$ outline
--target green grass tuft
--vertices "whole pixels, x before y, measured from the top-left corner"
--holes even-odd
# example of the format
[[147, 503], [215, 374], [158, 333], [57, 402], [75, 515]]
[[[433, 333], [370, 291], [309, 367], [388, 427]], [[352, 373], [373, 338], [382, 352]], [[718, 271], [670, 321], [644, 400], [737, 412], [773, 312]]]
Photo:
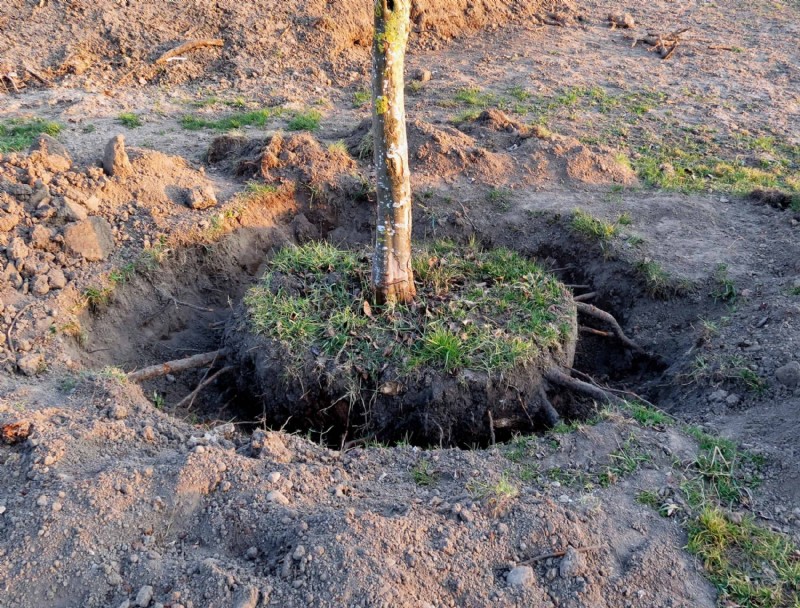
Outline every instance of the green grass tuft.
[[315, 131], [319, 129], [322, 115], [319, 111], [314, 110], [310, 110], [305, 112], [296, 112], [287, 124], [287, 129], [290, 131]]
[[608, 241], [617, 234], [617, 229], [615, 225], [601, 219], [597, 218], [586, 212], [580, 209], [575, 209], [573, 213], [572, 221], [571, 225], [574, 230], [585, 236], [602, 241]]
[[689, 522], [687, 549], [700, 558], [710, 579], [717, 585], [725, 604], [755, 608], [785, 608], [800, 606], [800, 562], [798, 558], [798, 547], [786, 536], [759, 526], [750, 516], [736, 517], [729, 516], [718, 507], [708, 506]]
[[246, 112], [240, 112], [234, 113], [219, 119], [209, 119], [196, 115], [184, 115], [180, 121], [183, 128], [190, 130], [212, 129], [220, 131], [228, 131], [250, 126], [257, 127], [264, 127], [272, 120], [286, 113], [282, 108], [274, 108], [270, 107]]
[[130, 112], [125, 112], [118, 115], [118, 122], [127, 128], [131, 129], [141, 127], [143, 124], [141, 117], [137, 114]]
[[59, 123], [36, 118], [37, 119], [13, 119], [4, 123], [0, 121], [0, 153], [5, 153], [23, 150], [31, 146], [36, 139], [41, 134], [46, 134], [54, 137], [60, 134], [62, 128]]

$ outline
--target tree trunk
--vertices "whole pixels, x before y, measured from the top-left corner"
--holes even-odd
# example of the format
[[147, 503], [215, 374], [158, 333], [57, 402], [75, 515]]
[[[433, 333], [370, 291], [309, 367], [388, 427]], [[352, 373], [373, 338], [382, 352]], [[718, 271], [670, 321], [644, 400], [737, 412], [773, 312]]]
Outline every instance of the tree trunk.
[[373, 128], [374, 150], [377, 178], [377, 223], [375, 256], [373, 262], [372, 282], [377, 303], [411, 303], [416, 294], [411, 263], [411, 234], [412, 226], [410, 178], [404, 102], [404, 58], [409, 32], [411, 0], [374, 0], [375, 14], [375, 30], [373, 46], [372, 90], [373, 94]]

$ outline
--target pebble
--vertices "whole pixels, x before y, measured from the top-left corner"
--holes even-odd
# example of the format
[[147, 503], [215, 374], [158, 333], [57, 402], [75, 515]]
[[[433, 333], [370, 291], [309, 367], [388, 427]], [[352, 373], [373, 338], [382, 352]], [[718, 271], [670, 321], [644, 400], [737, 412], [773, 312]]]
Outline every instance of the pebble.
[[730, 394], [725, 400], [726, 403], [731, 406], [738, 404], [740, 402], [740, 398], [738, 395], [734, 394]]
[[272, 503], [287, 506], [290, 502], [288, 498], [279, 491], [270, 491], [267, 495], [267, 500]]
[[534, 573], [532, 568], [528, 566], [520, 566], [513, 569], [507, 574], [506, 579], [508, 584], [513, 587], [522, 587], [531, 586], [534, 581]]
[[153, 596], [154, 590], [152, 586], [143, 586], [137, 594], [135, 602], [137, 606], [141, 608], [145, 608], [149, 606], [152, 600]]
[[52, 509], [54, 512], [58, 512], [62, 510], [62, 505], [60, 502], [56, 501], [52, 504]]
[[306, 552], [305, 547], [302, 545], [298, 545], [292, 554], [292, 558], [296, 561], [300, 560], [305, 556]]
[[793, 361], [775, 370], [775, 378], [782, 384], [788, 387], [792, 388], [800, 386], [800, 362]]
[[48, 503], [48, 498], [43, 495], [38, 498], [36, 503], [39, 507], [43, 507], [47, 505]]
[[281, 473], [276, 471], [274, 471], [268, 474], [268, 481], [273, 484], [277, 483], [281, 478]]
[[246, 557], [250, 560], [255, 560], [258, 556], [258, 549], [254, 546], [248, 549], [246, 553]]
[[559, 564], [559, 575], [563, 578], [570, 578], [578, 575], [582, 571], [584, 564], [584, 559], [582, 555], [572, 547], [569, 547]]

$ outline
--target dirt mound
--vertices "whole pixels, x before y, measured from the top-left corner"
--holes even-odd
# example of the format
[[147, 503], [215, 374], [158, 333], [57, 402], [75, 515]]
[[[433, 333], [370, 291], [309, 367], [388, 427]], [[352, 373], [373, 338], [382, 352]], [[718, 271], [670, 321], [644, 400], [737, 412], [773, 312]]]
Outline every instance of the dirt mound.
[[[11, 339], [2, 346], [2, 354], [16, 363], [25, 374], [33, 375], [46, 366], [42, 351], [52, 328], [69, 333], [79, 327], [72, 313], [76, 304], [98, 303], [105, 299], [106, 287], [97, 276], [117, 265], [107, 279], [112, 282], [125, 282], [133, 272], [135, 262], [125, 252], [130, 246], [156, 253], [163, 237], [175, 227], [175, 223], [217, 203], [213, 186], [202, 172], [191, 167], [184, 159], [146, 150], [116, 148], [116, 157], [106, 160], [127, 167], [127, 175], [107, 175], [114, 167], [74, 167], [67, 149], [48, 137], [43, 135], [29, 153], [0, 156], [0, 245], [5, 251], [0, 256], [0, 290], [6, 313], [0, 331]], [[32, 309], [32, 319], [20, 318], [23, 307]]]
[[528, 126], [497, 109], [484, 110], [474, 121], [467, 121], [459, 126], [459, 130], [466, 133], [496, 156], [509, 156], [519, 161], [514, 164], [525, 169], [525, 181], [538, 184], [549, 183], [577, 183], [589, 185], [619, 184], [634, 185], [637, 180], [634, 170], [612, 149], [606, 146], [582, 144], [578, 139], [555, 134], [540, 125]]
[[[25, 69], [25, 64], [54, 79], [70, 75], [72, 84], [120, 82], [126, 84], [154, 80], [175, 83], [201, 78], [236, 80], [263, 76], [283, 79], [293, 71], [301, 78], [326, 83], [332, 78], [349, 80], [351, 71], [365, 69], [372, 36], [372, 12], [370, 0], [342, 0], [333, 5], [325, 0], [268, 0], [254, 4], [223, 0], [211, 4], [198, 0], [176, 3], [153, 0], [122, 3], [111, 0], [92, 2], [29, 2], [25, 0], [8, 0], [0, 5], [0, 30], [5, 43], [2, 74], [14, 70], [31, 85], [39, 84]], [[477, 29], [518, 20], [531, 21], [537, 13], [566, 4], [561, 0], [512, 0], [454, 1], [414, 0], [412, 15], [414, 24], [411, 47], [436, 48], [444, 42]], [[156, 66], [155, 60], [165, 52], [192, 38], [223, 39], [223, 48], [208, 47], [190, 53], [183, 59]]]

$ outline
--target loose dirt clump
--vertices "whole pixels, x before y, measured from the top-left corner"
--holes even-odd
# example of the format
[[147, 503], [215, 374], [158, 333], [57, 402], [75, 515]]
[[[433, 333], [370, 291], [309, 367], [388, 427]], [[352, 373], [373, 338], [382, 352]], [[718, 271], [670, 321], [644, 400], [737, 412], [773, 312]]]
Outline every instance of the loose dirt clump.
[[578, 139], [553, 133], [539, 125], [528, 126], [497, 109], [489, 109], [483, 111], [475, 120], [462, 123], [458, 129], [472, 136], [477, 143], [496, 154], [514, 158], [513, 166], [524, 175], [523, 182], [541, 184], [558, 182], [566, 184], [599, 185], [609, 184], [634, 185], [638, 180], [629, 163], [621, 162], [618, 153], [607, 146], [582, 144]]

